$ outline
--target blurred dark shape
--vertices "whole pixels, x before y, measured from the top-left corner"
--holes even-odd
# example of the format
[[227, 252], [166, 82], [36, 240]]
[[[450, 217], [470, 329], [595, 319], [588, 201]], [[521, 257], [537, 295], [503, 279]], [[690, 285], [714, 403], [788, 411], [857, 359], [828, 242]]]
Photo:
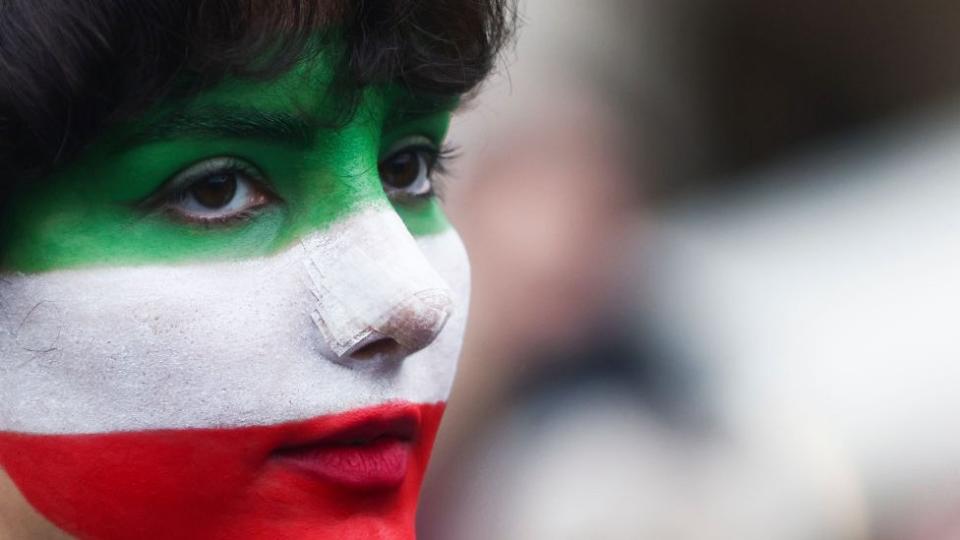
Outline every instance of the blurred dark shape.
[[[664, 298], [649, 287], [646, 262], [629, 259], [664, 254], [660, 228], [672, 220], [693, 225], [694, 238], [709, 238], [712, 222], [698, 216], [717, 217], [733, 247], [744, 233], [763, 239], [767, 225], [787, 239], [829, 240], [833, 222], [821, 223], [823, 234], [791, 236], [791, 217], [822, 206], [852, 245], [841, 251], [856, 261], [857, 240], [876, 238], [870, 220], [857, 221], [859, 211], [896, 231], [895, 225], [916, 223], [907, 211], [884, 223], [881, 203], [911, 191], [904, 170], [926, 175], [924, 183], [934, 193], [954, 193], [937, 171], [923, 171], [928, 143], [935, 163], [945, 163], [956, 117], [942, 114], [960, 94], [960, 3], [945, 0], [795, 2], [790, 0], [609, 0], [595, 4], [530, 0], [523, 5], [526, 21], [507, 91], [493, 87], [472, 113], [494, 142], [466, 169], [452, 215], [471, 250], [475, 269], [475, 300], [460, 374], [422, 504], [421, 538], [676, 538], [696, 539], [857, 540], [890, 537], [909, 529], [933, 540], [951, 539], [953, 496], [908, 506], [886, 487], [878, 494], [869, 490], [884, 483], [861, 477], [864, 468], [825, 425], [774, 423], [731, 428], [717, 404], [715, 370], [723, 361], [703, 362], [683, 346], [702, 337], [684, 324], [666, 327], [650, 300]], [[856, 363], [838, 366], [856, 372], [848, 379], [819, 381], [870, 403]], [[682, 270], [660, 278], [692, 296], [708, 297], [710, 279], [701, 290], [684, 289]], [[902, 506], [895, 520], [870, 515], [877, 500]], [[736, 305], [714, 315], [714, 330], [741, 320]], [[857, 417], [886, 437], [899, 426], [877, 417]], [[791, 247], [758, 242], [743, 253], [791, 252]], [[810, 257], [798, 273], [830, 268], [829, 261]], [[912, 465], [908, 461], [890, 477], [901, 481]], [[896, 171], [877, 186], [870, 183], [885, 170]], [[892, 156], [913, 137], [919, 146]], [[877, 131], [895, 134], [874, 145]], [[797, 218], [799, 232], [813, 224]], [[944, 237], [928, 235], [928, 247]], [[851, 266], [866, 276], [872, 268]]]
[[[734, 174], [787, 156], [817, 143], [873, 124], [885, 118], [906, 113], [920, 105], [947, 99], [960, 87], [960, 4], [947, 0], [841, 0], [829, 2], [797, 2], [789, 0], [695, 0], [663, 4], [664, 22], [677, 35], [671, 39], [682, 51], [678, 54], [680, 79], [693, 90], [692, 107], [700, 113], [694, 136], [704, 148], [675, 151], [682, 178], [676, 178], [664, 188], [670, 192], [696, 181], [712, 183], [734, 181]], [[682, 166], [693, 150], [697, 165]]]

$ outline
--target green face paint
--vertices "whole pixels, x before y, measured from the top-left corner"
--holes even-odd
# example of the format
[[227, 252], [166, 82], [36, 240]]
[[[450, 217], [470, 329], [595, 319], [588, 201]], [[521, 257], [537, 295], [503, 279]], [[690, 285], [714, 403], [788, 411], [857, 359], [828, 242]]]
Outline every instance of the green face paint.
[[[421, 100], [397, 88], [370, 87], [363, 91], [357, 111], [347, 122], [331, 127], [345, 106], [327, 92], [333, 77], [331, 57], [323, 53], [305, 61], [277, 80], [262, 82], [232, 80], [183, 102], [160, 104], [132, 125], [118, 127], [97, 141], [81, 158], [47, 178], [14, 194], [4, 216], [2, 265], [6, 270], [33, 272], [92, 265], [128, 265], [251, 258], [273, 254], [310, 232], [321, 229], [363, 207], [393, 205], [413, 235], [435, 234], [449, 227], [434, 197], [387, 197], [377, 168], [397, 144], [412, 138], [437, 150], [443, 141], [454, 102], [423, 108]], [[172, 178], [196, 165], [222, 157], [249, 167], [270, 200], [227, 222], [191, 222], [171, 215], [162, 195]]]

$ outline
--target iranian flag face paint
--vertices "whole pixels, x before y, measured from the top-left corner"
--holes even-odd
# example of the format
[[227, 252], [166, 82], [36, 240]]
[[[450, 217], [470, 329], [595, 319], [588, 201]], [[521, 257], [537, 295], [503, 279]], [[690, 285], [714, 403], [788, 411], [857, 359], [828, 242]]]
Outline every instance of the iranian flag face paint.
[[39, 514], [67, 533], [78, 538], [342, 538], [411, 538], [418, 491], [455, 368], [463, 332], [468, 291], [468, 263], [460, 241], [445, 222], [430, 192], [430, 174], [448, 123], [450, 103], [428, 102], [387, 87], [365, 89], [358, 110], [346, 123], [334, 124], [340, 108], [324, 91], [333, 75], [322, 55], [271, 82], [228, 82], [187, 102], [161, 105], [136, 124], [117, 128], [66, 169], [16, 194], [5, 217], [0, 301], [0, 465]]

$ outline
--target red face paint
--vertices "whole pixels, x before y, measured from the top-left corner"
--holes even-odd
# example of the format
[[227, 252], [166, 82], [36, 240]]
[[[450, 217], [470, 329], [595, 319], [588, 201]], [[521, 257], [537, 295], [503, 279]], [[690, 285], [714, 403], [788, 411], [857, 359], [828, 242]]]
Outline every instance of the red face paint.
[[63, 530], [80, 538], [115, 539], [344, 539], [412, 540], [419, 490], [445, 404], [392, 404], [279, 425], [221, 429], [194, 429], [73, 435], [42, 435], [0, 432], [0, 463], [35, 509]]

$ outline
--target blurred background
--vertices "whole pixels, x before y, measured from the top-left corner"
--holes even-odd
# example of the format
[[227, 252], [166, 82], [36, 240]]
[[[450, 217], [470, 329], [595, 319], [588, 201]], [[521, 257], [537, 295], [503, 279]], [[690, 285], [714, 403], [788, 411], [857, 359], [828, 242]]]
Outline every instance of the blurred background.
[[421, 539], [708, 539], [960, 540], [960, 3], [948, 0], [798, 1], [786, 0], [521, 0], [517, 46], [503, 57], [503, 68], [456, 120], [451, 137], [464, 153], [444, 188], [448, 211], [468, 245], [474, 269], [474, 290], [464, 354], [424, 493], [418, 525]]

